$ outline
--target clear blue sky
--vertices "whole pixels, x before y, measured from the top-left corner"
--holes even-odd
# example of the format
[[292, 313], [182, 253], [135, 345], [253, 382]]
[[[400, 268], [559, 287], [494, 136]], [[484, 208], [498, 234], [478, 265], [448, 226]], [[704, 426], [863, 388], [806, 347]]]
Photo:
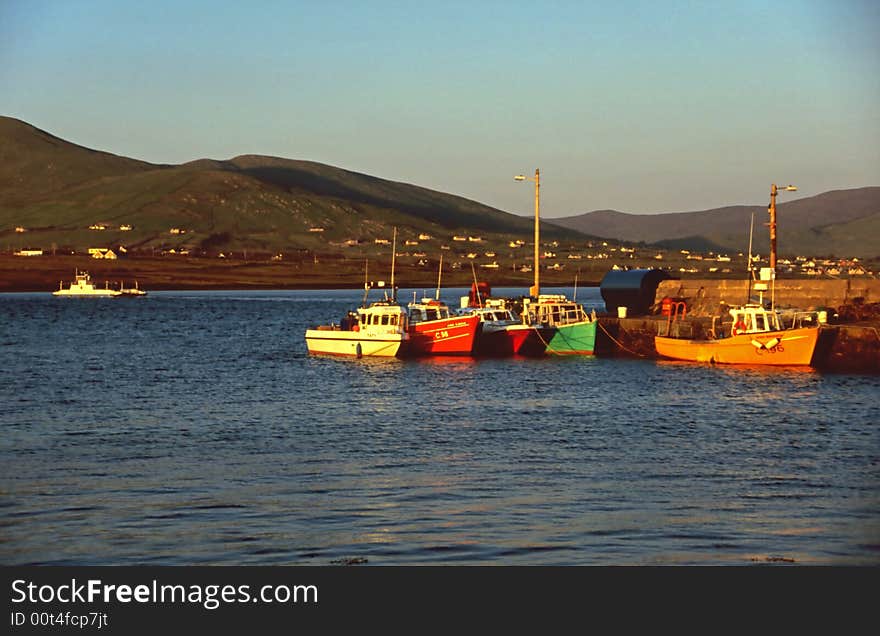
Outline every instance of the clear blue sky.
[[542, 170], [542, 213], [550, 218], [609, 208], [638, 213], [697, 210], [730, 204], [768, 202], [771, 182], [798, 184], [797, 198], [832, 189], [880, 185], [880, 0], [813, 0], [697, 2], [664, 1], [394, 2], [379, 0], [252, 1], [0, 0], [0, 111], [82, 145], [153, 162], [178, 163], [204, 157], [223, 159], [247, 152], [311, 160], [465, 196], [519, 215], [533, 211], [532, 184], [513, 182], [512, 175]]

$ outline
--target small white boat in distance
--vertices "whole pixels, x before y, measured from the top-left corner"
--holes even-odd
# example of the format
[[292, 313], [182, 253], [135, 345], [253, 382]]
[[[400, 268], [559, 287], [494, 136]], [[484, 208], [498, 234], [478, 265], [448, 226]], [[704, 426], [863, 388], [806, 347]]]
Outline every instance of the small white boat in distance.
[[122, 296], [131, 297], [137, 297], [144, 296], [148, 293], [146, 291], [139, 289], [137, 281], [135, 281], [135, 286], [132, 288], [125, 288], [123, 283], [120, 284], [120, 291]]
[[54, 296], [89, 297], [114, 297], [122, 295], [122, 292], [109, 288], [109, 282], [105, 283], [105, 288], [96, 288], [92, 282], [88, 273], [76, 271], [74, 281], [68, 288], [64, 288], [63, 281], [59, 284], [59, 289], [53, 292]]

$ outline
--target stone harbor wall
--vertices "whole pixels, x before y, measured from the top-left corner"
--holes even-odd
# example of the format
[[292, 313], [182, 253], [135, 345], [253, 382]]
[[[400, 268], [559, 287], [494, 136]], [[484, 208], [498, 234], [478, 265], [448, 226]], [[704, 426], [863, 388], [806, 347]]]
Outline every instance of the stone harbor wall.
[[[837, 310], [847, 306], [871, 305], [880, 302], [880, 279], [782, 279], [775, 282], [775, 306], [780, 309], [792, 308], [807, 311], [827, 309]], [[688, 316], [709, 316], [726, 314], [725, 306], [744, 304], [748, 301], [748, 280], [724, 280], [696, 279], [692, 280], [666, 280], [659, 283], [654, 299], [658, 307], [665, 296], [686, 303]], [[764, 293], [765, 302], [769, 302], [772, 296], [769, 290]], [[753, 290], [752, 299], [758, 299], [758, 293]]]

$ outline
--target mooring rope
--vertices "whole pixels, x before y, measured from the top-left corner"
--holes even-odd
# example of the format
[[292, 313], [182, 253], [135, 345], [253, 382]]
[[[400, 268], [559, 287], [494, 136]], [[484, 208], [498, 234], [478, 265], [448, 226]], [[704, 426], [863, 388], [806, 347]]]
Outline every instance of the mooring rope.
[[539, 338], [545, 346], [545, 350], [549, 349], [550, 345], [548, 341], [546, 341], [541, 333], [541, 331], [539, 327], [535, 326], [531, 327], [534, 329]]
[[609, 338], [622, 349], [630, 353], [639, 357], [647, 357], [646, 355], [634, 351], [630, 349], [625, 346], [611, 335], [608, 331], [602, 324], [600, 321], [596, 321], [598, 325]]

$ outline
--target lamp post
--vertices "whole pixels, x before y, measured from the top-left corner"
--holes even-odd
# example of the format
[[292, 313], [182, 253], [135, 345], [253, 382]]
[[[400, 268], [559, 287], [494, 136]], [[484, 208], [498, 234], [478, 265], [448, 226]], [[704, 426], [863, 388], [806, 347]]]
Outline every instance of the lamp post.
[[770, 218], [769, 224], [770, 244], [770, 259], [769, 263], [771, 272], [771, 308], [775, 308], [775, 288], [777, 253], [776, 220], [776, 198], [779, 190], [786, 191], [796, 191], [797, 187], [790, 184], [779, 188], [774, 182], [771, 186], [771, 196], [768, 210]]
[[769, 227], [770, 241], [770, 260], [769, 264], [773, 275], [775, 279], [777, 257], [776, 214], [776, 198], [779, 190], [786, 191], [796, 191], [797, 187], [793, 185], [789, 185], [782, 187], [778, 187], [775, 183], [771, 185], [770, 202], [768, 209], [770, 217]]
[[517, 181], [533, 180], [535, 183], [535, 213], [534, 236], [534, 285], [529, 289], [530, 296], [537, 298], [540, 292], [539, 273], [540, 268], [539, 263], [540, 236], [539, 223], [540, 189], [540, 176], [539, 169], [536, 168], [534, 177], [527, 177], [524, 175], [518, 175], [513, 178]]

